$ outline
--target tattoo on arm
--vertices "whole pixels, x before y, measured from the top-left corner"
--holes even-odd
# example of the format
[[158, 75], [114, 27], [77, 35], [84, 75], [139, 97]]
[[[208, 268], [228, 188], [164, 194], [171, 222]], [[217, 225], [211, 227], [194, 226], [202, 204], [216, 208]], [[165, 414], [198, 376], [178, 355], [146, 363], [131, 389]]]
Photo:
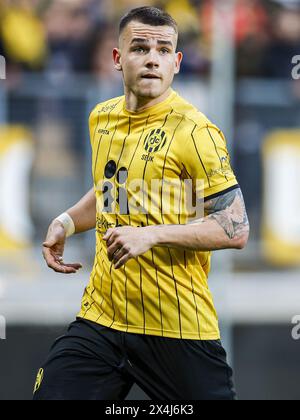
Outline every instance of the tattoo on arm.
[[242, 193], [240, 189], [236, 189], [215, 199], [208, 201], [205, 207], [208, 217], [217, 221], [224, 230], [229, 239], [238, 238], [249, 232], [249, 223], [245, 205]]
[[243, 197], [241, 189], [236, 189], [221, 196], [206, 202], [205, 205], [206, 218], [193, 222], [195, 224], [204, 223], [208, 219], [215, 220], [222, 228], [230, 240], [231, 239], [236, 239], [241, 237], [249, 232], [249, 222]]

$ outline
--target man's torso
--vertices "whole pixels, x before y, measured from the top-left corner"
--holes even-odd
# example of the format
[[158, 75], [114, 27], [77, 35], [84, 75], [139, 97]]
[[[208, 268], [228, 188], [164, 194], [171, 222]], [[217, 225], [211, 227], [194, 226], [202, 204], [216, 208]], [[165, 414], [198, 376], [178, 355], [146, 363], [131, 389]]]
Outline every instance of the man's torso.
[[[92, 147], [92, 166], [95, 192], [97, 199], [96, 252], [95, 262], [90, 281], [83, 298], [80, 317], [122, 331], [175, 338], [207, 340], [220, 339], [217, 316], [207, 282], [210, 265], [211, 254], [170, 248], [156, 247], [139, 257], [131, 260], [121, 269], [115, 270], [107, 255], [106, 244], [102, 239], [107, 229], [122, 226], [140, 227], [167, 224], [186, 224], [192, 215], [191, 209], [186, 207], [186, 192], [183, 182], [203, 176], [208, 190], [203, 192], [205, 197], [235, 185], [236, 181], [230, 167], [225, 144], [215, 144], [223, 141], [220, 136], [214, 141], [211, 133], [220, 133], [203, 115], [173, 91], [167, 100], [141, 113], [130, 113], [126, 111], [124, 97], [116, 98], [97, 106], [90, 116], [90, 131]], [[202, 127], [208, 130], [205, 135], [213, 140], [201, 139]], [[206, 153], [200, 152], [203, 146]]]

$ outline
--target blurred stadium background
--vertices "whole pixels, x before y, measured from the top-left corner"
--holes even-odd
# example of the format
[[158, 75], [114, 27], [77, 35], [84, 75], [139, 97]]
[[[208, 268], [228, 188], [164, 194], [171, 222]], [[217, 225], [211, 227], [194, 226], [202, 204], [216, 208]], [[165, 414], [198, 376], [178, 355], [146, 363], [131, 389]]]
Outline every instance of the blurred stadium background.
[[[252, 227], [250, 244], [244, 252], [220, 252], [214, 256], [214, 268], [210, 280], [221, 321], [223, 340], [235, 370], [236, 385], [240, 399], [300, 399], [300, 342], [292, 338], [292, 319], [300, 313], [300, 188], [300, 67], [300, 6], [297, 0], [149, 0], [142, 3], [132, 0], [0, 0], [0, 55], [6, 59], [6, 80], [0, 80], [0, 317], [0, 323], [7, 323], [6, 340], [0, 340], [0, 399], [30, 399], [36, 372], [55, 338], [62, 333], [78, 311], [84, 286], [88, 281], [94, 254], [94, 233], [72, 238], [67, 245], [66, 260], [84, 262], [84, 269], [78, 276], [62, 277], [48, 270], [41, 257], [41, 245], [51, 220], [78, 200], [91, 185], [90, 158], [87, 118], [94, 104], [122, 93], [122, 80], [113, 67], [111, 52], [117, 41], [117, 26], [120, 16], [132, 7], [144, 5], [158, 5], [170, 12], [179, 23], [181, 34], [179, 47], [185, 54], [182, 70], [175, 83], [176, 90], [210, 116], [226, 133], [233, 160], [233, 164], [244, 193]], [[134, 388], [128, 399], [142, 399], [147, 398], [138, 388]], [[5, 76], [2, 66], [1, 79]]]

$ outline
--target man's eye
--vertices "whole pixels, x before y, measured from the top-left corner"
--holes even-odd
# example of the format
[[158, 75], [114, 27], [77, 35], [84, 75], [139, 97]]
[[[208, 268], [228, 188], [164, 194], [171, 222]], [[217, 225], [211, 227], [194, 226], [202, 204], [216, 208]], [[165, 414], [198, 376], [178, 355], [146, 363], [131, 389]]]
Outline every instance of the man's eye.
[[169, 53], [169, 50], [165, 48], [164, 47], [161, 51], [161, 53], [165, 54]]
[[146, 50], [142, 47], [136, 47], [136, 49], [135, 47], [133, 51], [136, 52], [141, 52], [142, 53]]

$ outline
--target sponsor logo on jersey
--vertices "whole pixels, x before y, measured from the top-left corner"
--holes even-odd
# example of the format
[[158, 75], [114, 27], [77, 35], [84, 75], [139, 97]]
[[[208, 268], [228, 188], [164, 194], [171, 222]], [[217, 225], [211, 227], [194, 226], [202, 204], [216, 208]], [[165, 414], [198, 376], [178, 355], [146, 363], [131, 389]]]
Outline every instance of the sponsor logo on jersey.
[[100, 129], [99, 128], [98, 133], [104, 135], [109, 135], [110, 133], [110, 131], [105, 129]]
[[107, 105], [101, 108], [100, 112], [106, 112], [114, 110], [118, 104], [119, 103], [114, 103], [116, 104], [108, 105]]

